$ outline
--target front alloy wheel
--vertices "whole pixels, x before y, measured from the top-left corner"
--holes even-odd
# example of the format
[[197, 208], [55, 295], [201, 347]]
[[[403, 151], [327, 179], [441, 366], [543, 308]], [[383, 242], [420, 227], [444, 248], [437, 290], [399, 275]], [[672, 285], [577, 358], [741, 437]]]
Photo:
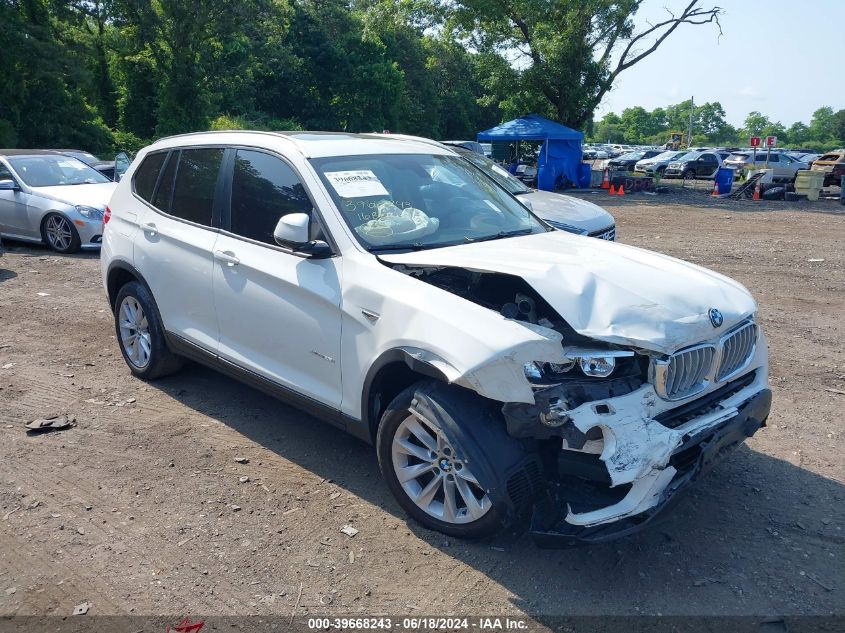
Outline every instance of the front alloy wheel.
[[473, 522], [485, 516], [492, 506], [489, 497], [479, 485], [478, 481], [462, 458], [435, 423], [424, 418], [415, 411], [409, 411], [407, 416], [399, 425], [392, 441], [392, 464], [398, 480], [405, 492], [418, 508], [430, 516], [450, 524], [464, 524]]
[[69, 253], [76, 252], [80, 247], [80, 239], [78, 233], [75, 228], [68, 219], [57, 213], [52, 213], [45, 218], [43, 226], [43, 236], [45, 240], [52, 249], [61, 253]]
[[469, 433], [455, 433], [466, 424], [466, 415], [482, 415], [474, 396], [461, 388], [423, 381], [409, 387], [395, 397], [381, 417], [376, 439], [379, 466], [388, 488], [405, 512], [425, 527], [457, 538], [479, 538], [489, 536], [501, 530], [503, 525], [499, 511], [478, 478], [484, 473], [496, 472], [495, 466], [489, 462], [489, 453]]

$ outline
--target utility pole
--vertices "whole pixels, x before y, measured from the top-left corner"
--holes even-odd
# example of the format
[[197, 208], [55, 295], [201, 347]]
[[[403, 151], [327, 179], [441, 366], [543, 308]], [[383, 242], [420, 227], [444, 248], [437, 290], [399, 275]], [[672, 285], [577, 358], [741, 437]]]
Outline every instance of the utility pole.
[[691, 146], [692, 137], [693, 115], [695, 107], [694, 104], [694, 95], [691, 99], [691, 106], [689, 119], [688, 136], [687, 134], [688, 144], [688, 148], [692, 147]]

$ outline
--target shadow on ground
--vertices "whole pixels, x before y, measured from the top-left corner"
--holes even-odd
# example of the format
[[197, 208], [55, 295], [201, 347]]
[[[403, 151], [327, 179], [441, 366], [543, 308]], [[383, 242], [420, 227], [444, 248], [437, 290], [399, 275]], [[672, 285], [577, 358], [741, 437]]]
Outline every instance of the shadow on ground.
[[[539, 550], [526, 535], [509, 535], [482, 542], [460, 542], [421, 528], [406, 518], [381, 481], [373, 449], [343, 432], [210, 370], [191, 364], [179, 375], [154, 383], [156, 387], [202, 414], [219, 420], [240, 434], [406, 521], [409, 529], [432, 546], [478, 570], [512, 594], [512, 604], [542, 621], [552, 615], [629, 614], [792, 614], [819, 613], [817, 603], [843, 605], [842, 579], [831, 578], [831, 557], [841, 558], [845, 538], [833, 526], [842, 525], [843, 485], [744, 446], [732, 454], [667, 513], [662, 522], [637, 535], [611, 543], [559, 551]], [[823, 563], [813, 575], [814, 563]]]

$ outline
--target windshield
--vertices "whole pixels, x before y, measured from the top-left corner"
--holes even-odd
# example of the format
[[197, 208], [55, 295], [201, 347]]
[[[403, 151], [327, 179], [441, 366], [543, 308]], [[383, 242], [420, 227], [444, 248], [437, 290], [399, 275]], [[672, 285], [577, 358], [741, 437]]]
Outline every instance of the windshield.
[[639, 160], [645, 155], [646, 151], [637, 151], [624, 154], [620, 157], [620, 160]]
[[81, 151], [72, 151], [68, 152], [62, 152], [67, 155], [78, 159], [90, 166], [100, 161], [96, 156], [95, 156], [87, 152]]
[[28, 186], [35, 187], [104, 183], [111, 181], [104, 176], [81, 161], [73, 157], [57, 155], [44, 155], [42, 156], [26, 156], [10, 158], [9, 162], [20, 177]]
[[360, 243], [371, 251], [432, 248], [531, 233], [541, 233], [547, 230], [523, 205], [465, 160], [457, 156], [410, 154], [406, 155], [371, 155], [318, 158], [311, 161], [338, 207], [344, 220], [353, 230]]
[[523, 182], [512, 175], [504, 168], [492, 160], [486, 157], [475, 153], [467, 152], [458, 152], [462, 157], [484, 172], [487, 175], [511, 193], [516, 195], [531, 192], [530, 188], [526, 186]]

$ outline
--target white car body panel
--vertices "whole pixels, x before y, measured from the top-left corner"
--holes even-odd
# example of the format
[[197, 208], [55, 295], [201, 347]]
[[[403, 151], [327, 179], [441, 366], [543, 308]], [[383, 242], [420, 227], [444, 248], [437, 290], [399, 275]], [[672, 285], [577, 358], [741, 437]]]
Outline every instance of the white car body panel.
[[726, 329], [756, 312], [756, 303], [742, 285], [722, 275], [680, 260], [631, 246], [589, 239], [561, 232], [543, 234], [404, 254], [383, 255], [381, 259], [399, 264], [423, 266], [451, 266], [481, 271], [504, 273], [522, 277], [579, 333], [598, 340], [668, 353], [690, 344], [709, 338], [713, 330], [708, 315], [709, 309], [715, 306], [724, 314]]
[[[756, 313], [756, 304], [744, 286], [715, 272], [653, 252], [558, 231], [406, 253], [368, 253], [356, 239], [306, 158], [371, 154], [453, 154], [428, 143], [373, 136], [230, 132], [167, 138], [138, 153], [111, 200], [112, 220], [106, 225], [102, 267], [105, 283], [111, 262], [120, 261], [138, 268], [150, 285], [166, 328], [238, 365], [338, 410], [354, 421], [364, 420], [367, 403], [363, 399], [366, 376], [379, 358], [398, 350], [439, 371], [448, 381], [502, 403], [535, 403], [534, 391], [523, 370], [526, 362], [565, 363], [567, 358], [562, 335], [551, 328], [512, 319], [413, 276], [414, 269], [450, 267], [522, 278], [578, 333], [599, 342], [625, 346], [650, 355], [666, 355], [692, 345], [715, 340]], [[281, 154], [298, 170], [340, 257], [311, 260], [171, 218], [153, 209], [130, 191], [134, 172], [149, 151], [185, 145], [254, 146]], [[573, 425], [583, 433], [599, 426], [603, 440], [586, 444], [582, 451], [600, 454], [614, 486], [633, 484], [622, 501], [597, 510], [567, 513], [566, 522], [578, 526], [600, 525], [642, 513], [657, 504], [675, 472], [668, 461], [685, 437], [712, 429], [768, 384], [766, 339], [759, 328], [755, 352], [743, 373], [756, 371], [753, 382], [720, 403], [722, 410], [695, 417], [674, 429], [659, 424], [654, 417], [720, 388], [717, 382], [686, 400], [662, 400], [649, 381], [626, 395], [602, 399], [608, 411], [599, 415], [590, 401], [569, 412]], [[541, 192], [530, 194], [533, 207], [567, 200], [575, 213], [580, 208], [595, 214], [592, 203]], [[722, 312], [725, 322], [715, 329], [708, 314], [713, 307]], [[217, 250], [240, 260], [234, 267], [214, 258]], [[174, 270], [185, 279], [174, 285]], [[154, 233], [143, 226], [156, 224]]]

